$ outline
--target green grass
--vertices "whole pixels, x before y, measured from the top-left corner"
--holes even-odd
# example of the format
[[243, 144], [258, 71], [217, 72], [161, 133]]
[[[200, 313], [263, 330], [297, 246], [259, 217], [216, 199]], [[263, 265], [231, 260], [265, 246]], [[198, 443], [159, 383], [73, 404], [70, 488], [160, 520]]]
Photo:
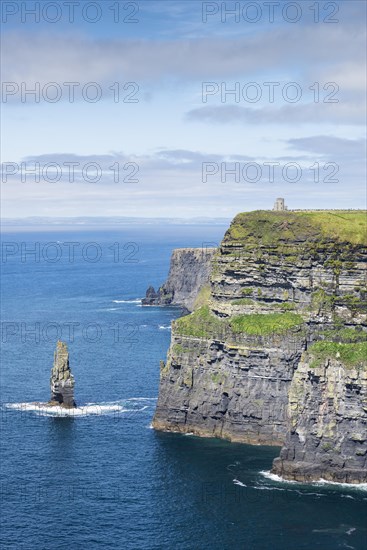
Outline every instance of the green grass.
[[361, 312], [365, 311], [367, 307], [367, 303], [366, 299], [362, 299], [358, 296], [349, 294], [347, 295], [339, 295], [328, 293], [324, 289], [319, 289], [316, 291], [314, 291], [312, 295], [310, 309], [314, 311], [333, 311], [336, 305], [344, 306], [348, 308], [351, 312]]
[[367, 342], [353, 343], [342, 343], [321, 341], [312, 345], [308, 350], [311, 358], [311, 368], [317, 367], [323, 364], [328, 359], [332, 359], [337, 360], [344, 364], [347, 367], [360, 367], [367, 368]]
[[301, 240], [313, 242], [318, 242], [329, 239], [345, 243], [358, 244], [367, 244], [367, 224], [366, 211], [341, 211], [297, 212], [289, 212], [257, 211], [238, 214], [233, 221], [224, 239], [245, 242], [247, 246], [271, 245], [275, 246], [288, 241]]
[[303, 319], [300, 315], [286, 312], [288, 313], [253, 314], [236, 316], [231, 319], [230, 323], [232, 330], [236, 333], [245, 333], [251, 335], [261, 335], [280, 334], [286, 332], [290, 329], [303, 325]]
[[199, 292], [196, 298], [194, 305], [194, 310], [198, 309], [204, 306], [208, 305], [210, 299], [211, 293], [210, 285], [204, 285]]
[[243, 288], [241, 292], [242, 292], [243, 296], [251, 296], [253, 294], [254, 290], [253, 288]]
[[345, 329], [331, 330], [326, 330], [319, 334], [327, 340], [335, 342], [348, 343], [367, 342], [367, 332], [359, 331], [349, 328], [343, 328]]
[[299, 214], [321, 227], [322, 233], [325, 237], [330, 237], [345, 242], [349, 242], [355, 244], [367, 244], [367, 214], [366, 210], [356, 211], [344, 211], [339, 211], [304, 212]]
[[289, 311], [294, 311], [296, 308], [296, 304], [292, 302], [275, 303], [271, 303], [267, 305], [258, 301], [248, 298], [241, 298], [230, 301], [231, 305], [245, 305], [252, 306], [250, 305], [265, 307], [269, 309], [274, 308], [278, 310], [286, 312]]
[[241, 298], [231, 301], [232, 306], [233, 305], [254, 305], [256, 302], [254, 300], [247, 298]]
[[234, 316], [229, 320], [215, 316], [210, 310], [208, 306], [204, 306], [191, 314], [180, 318], [173, 322], [173, 327], [176, 334], [204, 338], [230, 336], [231, 331], [236, 334], [242, 333], [250, 335], [261, 335], [282, 334], [293, 328], [302, 326], [304, 322], [303, 318], [297, 314], [288, 312], [284, 313], [254, 314]]
[[362, 314], [365, 310], [366, 312], [367, 305], [367, 301], [366, 299], [362, 299], [357, 296], [349, 294], [350, 295], [346, 295], [339, 297], [336, 298], [336, 303], [343, 305], [344, 305], [353, 312], [359, 312], [359, 310]]
[[284, 303], [279, 303], [271, 304], [271, 307], [276, 307], [274, 308], [279, 309], [285, 311], [292, 311], [296, 309], [296, 304], [293, 302], [282, 302]]
[[174, 329], [177, 334], [202, 338], [208, 337], [212, 335], [220, 334], [225, 329], [226, 325], [224, 321], [217, 317], [210, 311], [208, 306], [204, 306], [189, 315], [180, 318], [173, 322]]
[[183, 347], [181, 344], [174, 344], [172, 348], [172, 354], [176, 356], [182, 355], [182, 354], [190, 352], [190, 349], [188, 348]]
[[318, 289], [312, 293], [311, 302], [311, 310], [315, 310], [332, 311], [334, 308], [336, 299], [335, 295], [329, 294], [322, 289]]

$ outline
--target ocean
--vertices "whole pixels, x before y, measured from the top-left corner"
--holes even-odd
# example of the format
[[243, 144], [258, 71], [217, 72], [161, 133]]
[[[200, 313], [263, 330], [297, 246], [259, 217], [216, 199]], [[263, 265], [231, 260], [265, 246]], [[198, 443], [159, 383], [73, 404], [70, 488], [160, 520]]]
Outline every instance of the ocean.
[[[87, 228], [72, 231], [66, 227], [40, 231], [8, 230], [3, 236], [1, 313], [2, 317], [1, 388], [1, 548], [32, 550], [97, 549], [152, 550], [299, 550], [347, 548], [361, 550], [367, 549], [367, 489], [320, 482], [312, 485], [284, 482], [268, 475], [274, 458], [279, 454], [279, 448], [234, 444], [216, 439], [156, 432], [150, 426], [158, 393], [159, 361], [165, 358], [170, 339], [170, 322], [181, 314], [180, 308], [141, 307], [140, 301], [149, 285], [159, 286], [167, 276], [171, 251], [175, 247], [212, 246], [221, 241], [225, 226], [169, 226], [145, 225], [105, 229]], [[46, 412], [31, 403], [50, 399], [49, 379], [57, 338], [68, 343], [71, 369], [75, 377], [76, 413]]]

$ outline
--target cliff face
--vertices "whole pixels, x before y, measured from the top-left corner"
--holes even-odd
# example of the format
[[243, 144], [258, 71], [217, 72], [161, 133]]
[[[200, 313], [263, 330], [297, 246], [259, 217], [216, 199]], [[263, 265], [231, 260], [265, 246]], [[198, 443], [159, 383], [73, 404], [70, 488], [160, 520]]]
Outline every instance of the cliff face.
[[[289, 396], [289, 420], [287, 436], [279, 458], [274, 461], [273, 472], [289, 479], [304, 481], [323, 478], [330, 481], [358, 483], [367, 482], [367, 370], [358, 365], [348, 366], [340, 360], [340, 351], [339, 358], [322, 358], [319, 363], [311, 354], [305, 354], [296, 371], [290, 387]], [[346, 343], [342, 349], [349, 348]], [[361, 356], [359, 360], [366, 359]]]
[[[363, 310], [366, 294], [365, 272], [367, 256], [365, 237], [362, 233], [364, 218], [353, 212], [260, 212], [239, 214], [233, 221], [211, 263], [210, 292], [197, 310], [173, 323], [171, 344], [166, 363], [162, 362], [159, 398], [152, 426], [158, 429], [221, 437], [246, 443], [280, 445], [287, 441], [286, 450], [282, 451], [282, 475], [287, 475], [286, 464], [294, 460], [295, 442], [290, 443], [289, 398], [302, 371], [306, 351], [314, 342], [336, 345], [340, 340], [354, 346], [365, 346], [366, 315]], [[365, 421], [364, 401], [358, 383], [348, 382], [351, 373], [345, 368], [345, 384], [337, 387], [338, 392], [346, 392], [358, 421], [359, 431]], [[319, 410], [326, 406], [325, 393], [322, 389], [322, 378], [316, 377], [317, 397], [308, 402], [309, 415], [299, 421], [310, 427], [312, 414], [319, 418]], [[344, 433], [343, 457], [349, 456], [353, 445], [348, 443], [354, 433], [347, 432], [348, 420], [334, 435], [334, 441]], [[309, 443], [307, 461], [315, 454], [316, 441]], [[358, 457], [349, 467], [363, 468]], [[335, 409], [331, 416], [343, 415], [343, 409]], [[364, 373], [367, 365], [362, 361], [358, 372]]]
[[189, 311], [193, 311], [194, 305], [197, 297], [202, 288], [209, 283], [210, 265], [211, 259], [216, 249], [206, 249], [184, 248], [173, 250], [171, 258], [169, 274], [166, 282], [156, 292], [153, 287], [149, 287], [147, 291], [146, 296], [142, 301], [142, 305], [181, 305]]
[[222, 437], [230, 440], [255, 444], [281, 445], [285, 438], [286, 428], [287, 391], [302, 350], [304, 342], [301, 336], [257, 338], [247, 340], [228, 337], [198, 338], [181, 336], [174, 332], [166, 364], [162, 363], [160, 392], [153, 426], [158, 429], [182, 432], [191, 432], [198, 435]]

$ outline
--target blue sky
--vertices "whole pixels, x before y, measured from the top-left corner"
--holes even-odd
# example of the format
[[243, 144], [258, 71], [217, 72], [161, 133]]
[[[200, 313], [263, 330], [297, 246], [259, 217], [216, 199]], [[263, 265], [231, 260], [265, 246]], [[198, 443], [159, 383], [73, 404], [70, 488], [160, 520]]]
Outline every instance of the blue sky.
[[[25, 10], [37, 7], [35, 2], [3, 2], [2, 43], [3, 82], [2, 117], [2, 161], [6, 168], [2, 180], [3, 217], [54, 216], [230, 217], [243, 210], [271, 207], [276, 196], [284, 196], [291, 208], [359, 208], [365, 206], [365, 17], [366, 5], [364, 1], [330, 2], [274, 2], [274, 22], [270, 22], [267, 2], [215, 2], [156, 0], [129, 2], [74, 2], [74, 22], [69, 22], [69, 8], [63, 1], [40, 3], [39, 22]], [[37, 162], [40, 170], [50, 162], [63, 168], [59, 181], [51, 182], [52, 169], [38, 183], [30, 173], [22, 183], [21, 171], [32, 168]], [[101, 177], [93, 183], [80, 171], [88, 162], [101, 168]], [[96, 102], [86, 101], [80, 90], [85, 87], [89, 94], [99, 90], [103, 96]], [[30, 94], [22, 96], [21, 89], [35, 88], [37, 82], [41, 92], [38, 104]], [[120, 180], [115, 183], [111, 166], [120, 165]], [[64, 164], [76, 163], [74, 182]], [[127, 177], [133, 165], [139, 169], [134, 183]], [[70, 82], [76, 83], [74, 102], [69, 101]], [[115, 23], [113, 10], [118, 4], [120, 20]], [[237, 9], [237, 16], [225, 14], [224, 9]], [[203, 170], [213, 170], [203, 182]], [[117, 86], [120, 101], [114, 102]], [[51, 100], [41, 97], [45, 89]], [[47, 12], [41, 12], [46, 3], [50, 5]], [[85, 20], [98, 16], [96, 23]], [[53, 103], [54, 93], [62, 95]], [[203, 102], [203, 89], [209, 92]], [[224, 94], [235, 88], [237, 94]], [[316, 23], [315, 3], [319, 11]]]

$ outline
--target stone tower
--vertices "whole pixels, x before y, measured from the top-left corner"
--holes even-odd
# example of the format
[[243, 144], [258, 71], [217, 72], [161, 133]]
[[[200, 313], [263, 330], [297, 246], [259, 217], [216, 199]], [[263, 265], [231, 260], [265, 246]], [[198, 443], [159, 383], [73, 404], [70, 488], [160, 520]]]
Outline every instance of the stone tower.
[[51, 389], [51, 396], [49, 404], [52, 405], [59, 405], [66, 408], [72, 408], [76, 407], [74, 399], [74, 387], [75, 383], [73, 375], [71, 373], [69, 365], [69, 356], [67, 344], [58, 340], [54, 357], [54, 364], [51, 373], [50, 385]]
[[284, 198], [277, 198], [274, 204], [273, 210], [276, 211], [284, 211], [288, 209], [286, 205], [285, 204]]

